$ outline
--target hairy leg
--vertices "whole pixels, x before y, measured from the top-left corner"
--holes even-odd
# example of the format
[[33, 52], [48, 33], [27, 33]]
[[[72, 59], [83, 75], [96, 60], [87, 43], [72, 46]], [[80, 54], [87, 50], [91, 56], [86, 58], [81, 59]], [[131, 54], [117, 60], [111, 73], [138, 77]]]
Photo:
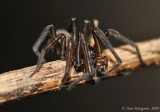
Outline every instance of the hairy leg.
[[95, 72], [96, 73], [94, 69], [91, 64], [88, 52], [89, 51], [88, 47], [88, 43], [87, 43], [85, 38], [83, 34], [81, 32], [79, 36], [81, 40], [81, 43], [83, 52], [85, 65], [86, 69], [86, 73], [85, 73], [78, 79], [74, 81], [70, 84], [69, 83], [69, 87], [66, 89], [69, 90], [73, 88], [73, 87], [81, 81], [83, 80], [87, 80], [91, 78], [93, 75], [94, 77]]
[[141, 64], [145, 65], [149, 65], [147, 63], [143, 61], [141, 54], [137, 45], [132, 41], [127, 38], [123, 35], [121, 34], [117, 31], [113, 29], [107, 29], [109, 30], [105, 33], [106, 37], [111, 36], [112, 36], [120, 40], [125, 43], [130, 45], [136, 49], [137, 55], [139, 59], [139, 60], [141, 63]]
[[33, 46], [33, 50], [35, 54], [39, 57], [40, 57], [40, 55], [39, 48], [41, 44], [45, 39], [50, 32], [51, 35], [53, 40], [56, 35], [55, 30], [55, 29], [53, 25], [47, 25], [49, 26], [45, 27], [38, 39]]
[[99, 38], [100, 41], [101, 39], [102, 44], [104, 44], [108, 49], [109, 47], [109, 49], [112, 53], [116, 59], [118, 63], [113, 66], [107, 73], [106, 75], [110, 73], [115, 70], [117, 70], [117, 69], [121, 64], [122, 62], [120, 58], [115, 51], [110, 43], [107, 39], [107, 38], [103, 32], [98, 28], [94, 28], [93, 31], [93, 35], [95, 38]]
[[80, 63], [80, 56], [79, 52], [80, 48], [79, 43], [79, 38], [77, 34], [77, 29], [76, 18], [72, 18], [70, 21], [69, 30], [68, 30], [71, 36], [71, 39], [68, 40], [70, 40], [67, 47], [68, 51], [67, 49], [67, 55], [68, 53], [67, 58], [66, 65], [65, 74], [63, 78], [59, 87], [59, 90], [61, 90], [64, 82], [66, 81], [69, 75], [71, 66], [72, 66], [72, 62], [74, 62], [74, 64], [76, 63], [78, 65], [77, 63]]
[[62, 34], [59, 35], [57, 35], [47, 46], [43, 49], [42, 50], [40, 54], [39, 55], [38, 63], [36, 68], [34, 72], [32, 73], [30, 77], [31, 77], [37, 72], [38, 72], [41, 67], [42, 64], [44, 59], [44, 56], [48, 50], [50, 50], [51, 47], [57, 42], [58, 42], [59, 39], [64, 38], [66, 37]]
[[[65, 55], [66, 48], [68, 45], [68, 41], [71, 36], [71, 35], [67, 30], [63, 29], [60, 29], [56, 30], [56, 32], [57, 36], [59, 34], [64, 34], [66, 38], [61, 39], [58, 43], [59, 43], [59, 46], [56, 46], [59, 47], [59, 51], [60, 52], [56, 53], [60, 55], [62, 60], [65, 60], [65, 57], [66, 53]], [[57, 44], [56, 43], [56, 45], [57, 45]], [[56, 49], [57, 49], [58, 48], [56, 48]]]
[[67, 53], [66, 58], [66, 62], [65, 73], [61, 81], [59, 88], [59, 90], [61, 90], [64, 83], [67, 79], [70, 73], [70, 70], [72, 66], [72, 51], [73, 53], [72, 44], [72, 38], [70, 38], [68, 42], [68, 45], [66, 55]]

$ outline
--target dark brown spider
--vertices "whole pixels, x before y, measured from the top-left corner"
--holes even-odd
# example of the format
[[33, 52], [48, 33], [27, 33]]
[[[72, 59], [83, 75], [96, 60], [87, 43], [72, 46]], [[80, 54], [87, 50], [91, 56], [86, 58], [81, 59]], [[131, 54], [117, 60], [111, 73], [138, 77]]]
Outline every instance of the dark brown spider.
[[[45, 28], [36, 42], [33, 47], [33, 50], [38, 57], [38, 63], [36, 68], [34, 72], [31, 76], [31, 77], [37, 72], [38, 72], [41, 67], [41, 66], [44, 61], [44, 55], [54, 46], [55, 49], [58, 50], [60, 55], [62, 59], [67, 61], [66, 62], [65, 73], [61, 82], [59, 89], [61, 89], [65, 81], [68, 80], [71, 67], [74, 66], [75, 70], [78, 72], [84, 72], [84, 75], [79, 78], [71, 83], [68, 88], [69, 90], [79, 82], [83, 80], [91, 79], [95, 76], [99, 77], [100, 78], [110, 73], [115, 70], [120, 66], [122, 62], [120, 58], [114, 50], [108, 39], [109, 36], [112, 36], [122, 41], [127, 44], [129, 44], [136, 49], [139, 60], [142, 64], [146, 63], [143, 61], [137, 45], [132, 41], [128, 39], [117, 31], [112, 29], [108, 29], [107, 32], [103, 33], [103, 31], [98, 28], [98, 22], [96, 19], [94, 22], [94, 28], [88, 20], [84, 20], [84, 27], [82, 32], [78, 32], [77, 29], [76, 18], [71, 18], [70, 23], [69, 30], [67, 31], [63, 29], [60, 29], [56, 31], [53, 25], [49, 25]], [[103, 46], [106, 46], [112, 53], [116, 59], [118, 63], [113, 66], [109, 71], [108, 68], [108, 59], [106, 56], [102, 56]], [[41, 44], [45, 39], [48, 34], [50, 34], [52, 38], [49, 41], [45, 47], [39, 53], [39, 48]], [[92, 45], [91, 41], [93, 38], [95, 45]], [[101, 64], [97, 65], [97, 61], [98, 61], [101, 60]]]

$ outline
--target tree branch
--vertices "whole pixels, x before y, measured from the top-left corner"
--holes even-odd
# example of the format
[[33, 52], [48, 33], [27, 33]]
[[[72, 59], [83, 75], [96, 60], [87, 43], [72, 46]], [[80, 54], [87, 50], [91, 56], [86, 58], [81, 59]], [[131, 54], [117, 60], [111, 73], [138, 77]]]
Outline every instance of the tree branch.
[[[31, 95], [48, 91], [52, 90], [57, 90], [57, 89], [64, 74], [65, 61], [58, 60], [52, 62], [46, 63], [43, 65], [39, 72], [35, 74], [32, 78], [28, 78], [33, 72], [34, 71], [36, 66], [33, 66], [24, 68], [17, 70], [11, 71], [4, 73], [0, 74], [0, 103], [2, 103], [15, 99], [19, 99], [19, 98]], [[113, 72], [106, 77], [118, 76], [120, 74], [126, 75], [133, 71], [138, 70], [137, 68], [143, 69], [146, 68], [148, 69], [152, 65], [159, 67], [160, 65], [160, 38], [156, 38], [156, 39], [146, 41], [137, 43], [140, 49], [143, 58], [149, 65], [149, 67], [141, 67], [139, 66], [140, 64], [136, 54], [135, 49], [131, 47], [128, 45], [124, 45], [114, 49], [116, 50], [116, 51], [119, 55], [123, 62], [123, 63], [116, 72]], [[105, 50], [103, 54], [104, 55], [106, 55], [109, 59], [109, 67], [113, 66], [116, 62], [115, 58], [112, 55], [108, 50]], [[84, 73], [80, 73], [78, 74], [74, 73], [74, 69], [72, 69], [72, 72], [70, 77], [70, 81], [72, 81], [78, 78], [78, 76], [84, 75], [82, 74]], [[83, 83], [86, 81], [83, 81], [79, 83]]]

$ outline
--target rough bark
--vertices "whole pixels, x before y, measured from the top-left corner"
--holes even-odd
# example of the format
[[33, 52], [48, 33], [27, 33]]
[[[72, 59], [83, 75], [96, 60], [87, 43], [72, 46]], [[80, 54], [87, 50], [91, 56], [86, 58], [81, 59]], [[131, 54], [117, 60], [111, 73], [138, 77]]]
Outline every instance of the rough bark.
[[[17, 70], [11, 71], [4, 73], [0, 74], [0, 103], [2, 103], [15, 99], [19, 99], [23, 97], [44, 92], [52, 90], [57, 90], [57, 89], [64, 74], [65, 61], [64, 61], [59, 60], [55, 61], [43, 64], [43, 65], [39, 72], [35, 74], [32, 78], [28, 78], [33, 72], [34, 71], [36, 66], [33, 66], [24, 68]], [[138, 45], [144, 61], [145, 61], [150, 65], [147, 67], [140, 67], [140, 64], [136, 54], [135, 49], [128, 45], [125, 45], [115, 48], [116, 51], [119, 55], [123, 62], [123, 64], [119, 67], [118, 71], [113, 72], [106, 77], [108, 77], [117, 76], [121, 74], [122, 75], [130, 74], [131, 72], [151, 68], [151, 66], [154, 66], [159, 67], [160, 65], [160, 38], [155, 38], [157, 39], [154, 39], [142, 42], [138, 42], [137, 45]], [[109, 66], [112, 67], [116, 62], [116, 61], [112, 54], [107, 50], [105, 50], [103, 54], [109, 57]], [[80, 73], [78, 74], [74, 73], [74, 69], [72, 69], [72, 72], [70, 77], [70, 81], [72, 81], [78, 78], [78, 76], [84, 75], [82, 74], [84, 73]], [[85, 81], [80, 82], [84, 84]]]

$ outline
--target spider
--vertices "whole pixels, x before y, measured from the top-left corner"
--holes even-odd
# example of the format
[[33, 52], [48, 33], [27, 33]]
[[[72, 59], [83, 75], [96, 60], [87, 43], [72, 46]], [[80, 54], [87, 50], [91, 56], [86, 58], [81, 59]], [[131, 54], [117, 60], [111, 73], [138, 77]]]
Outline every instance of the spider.
[[[100, 29], [98, 27], [98, 20], [94, 20], [93, 25], [92, 24], [89, 20], [84, 20], [84, 27], [82, 31], [83, 32], [78, 32], [77, 27], [76, 18], [71, 18], [69, 25], [69, 30], [61, 29], [56, 30], [54, 26], [52, 24], [45, 27], [35, 44], [34, 43], [33, 49], [34, 53], [38, 56], [38, 63], [35, 70], [31, 75], [31, 77], [37, 72], [38, 72], [42, 65], [45, 61], [44, 59], [44, 55], [53, 48], [59, 51], [59, 55], [60, 55], [62, 60], [66, 60], [65, 74], [64, 75], [61, 81], [61, 83], [59, 87], [59, 90], [61, 90], [66, 80], [70, 79], [69, 78], [70, 71], [71, 67], [74, 67], [76, 72], [82, 72], [84, 73], [81, 77], [74, 81], [70, 83], [67, 89], [69, 90], [71, 89], [77, 84], [81, 81], [84, 80], [93, 79], [96, 75], [97, 79], [96, 80], [101, 78], [116, 70], [122, 64], [122, 60], [121, 59], [115, 51], [112, 46], [108, 40], [108, 36], [112, 36], [120, 40], [125, 43], [130, 45], [136, 49], [137, 55], [141, 64], [146, 64], [142, 59], [138, 46], [135, 43], [124, 36], [117, 31], [113, 29], [108, 29], [105, 33]], [[112, 68], [108, 70], [108, 60], [107, 56], [102, 56], [102, 53], [104, 49], [104, 46], [111, 51], [117, 61], [117, 65], [116, 63]], [[51, 37], [48, 42], [46, 46], [39, 52], [39, 49], [43, 41], [44, 41], [49, 33]], [[100, 64], [96, 64], [100, 59]], [[94, 46], [91, 41], [94, 41]]]

